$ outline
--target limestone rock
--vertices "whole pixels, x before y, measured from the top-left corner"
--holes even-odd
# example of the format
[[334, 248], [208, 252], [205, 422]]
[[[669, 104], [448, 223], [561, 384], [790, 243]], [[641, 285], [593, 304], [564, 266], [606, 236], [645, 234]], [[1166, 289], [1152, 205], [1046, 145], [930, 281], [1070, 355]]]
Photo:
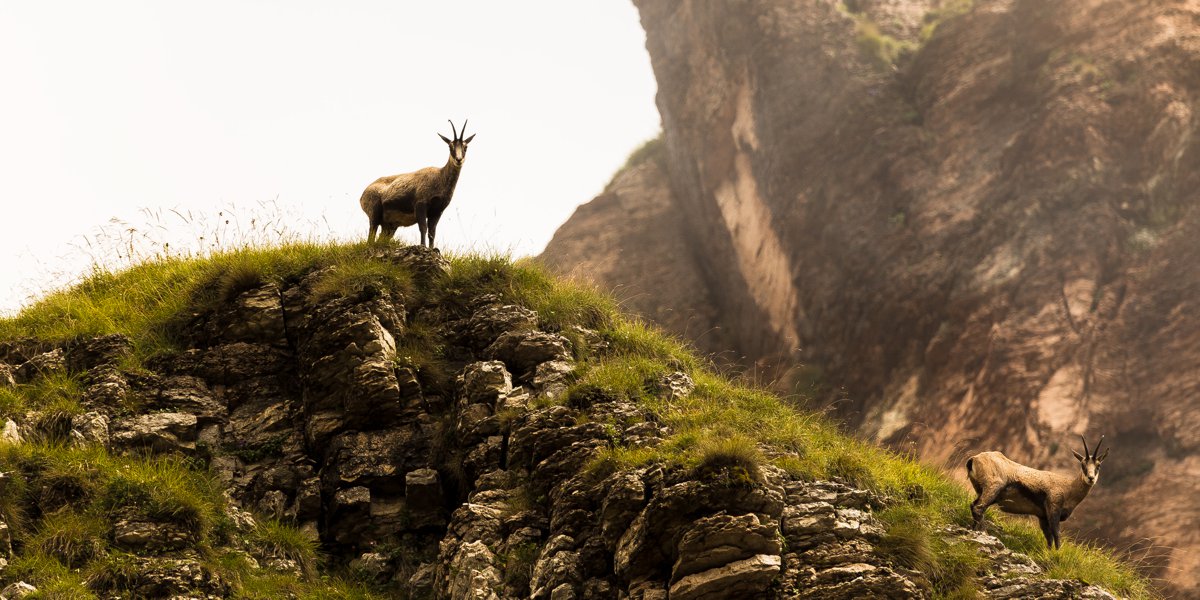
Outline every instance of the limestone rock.
[[550, 361], [571, 361], [568, 340], [561, 335], [536, 331], [510, 331], [500, 335], [496, 340], [484, 350], [484, 355], [492, 359], [503, 361], [513, 372], [523, 377], [531, 373], [537, 365]]
[[64, 360], [65, 368], [72, 372], [79, 372], [111, 369], [119, 364], [121, 360], [129, 356], [133, 349], [133, 343], [128, 337], [122, 334], [110, 334], [89, 338], [83, 338], [67, 344], [64, 350]]
[[112, 409], [121, 406], [129, 396], [131, 389], [126, 377], [113, 366], [96, 367], [88, 372], [86, 378], [86, 387], [82, 395], [82, 403], [86, 406]]
[[385, 555], [377, 552], [372, 552], [368, 553], [364, 553], [350, 562], [349, 566], [351, 570], [361, 574], [377, 582], [381, 583], [387, 580], [391, 573], [392, 568], [388, 559]]
[[12, 444], [19, 444], [23, 442], [23, 437], [20, 426], [11, 419], [6, 419], [2, 430], [0, 430], [0, 440]]
[[470, 541], [461, 545], [449, 565], [450, 578], [448, 587], [449, 597], [453, 600], [499, 600], [494, 590], [500, 588], [501, 574], [494, 564], [495, 557], [488, 547], [482, 541]]
[[507, 396], [513, 391], [512, 378], [502, 361], [488, 361], [471, 363], [465, 367], [459, 381], [463, 391], [463, 399], [468, 403], [480, 403], [490, 406], [494, 406], [498, 400]]
[[0, 363], [0, 389], [11, 389], [16, 387], [17, 383], [14, 374], [14, 370], [12, 366], [6, 363]]
[[151, 521], [132, 518], [119, 519], [113, 526], [113, 539], [116, 544], [127, 549], [155, 552], [178, 549], [187, 546], [192, 538], [191, 534], [176, 523]]
[[417, 245], [386, 245], [373, 249], [372, 258], [385, 260], [406, 266], [419, 280], [427, 282], [446, 275], [450, 273], [450, 263], [441, 254], [439, 250], [427, 248]]
[[195, 415], [179, 413], [153, 413], [120, 419], [113, 423], [111, 441], [114, 446], [125, 449], [144, 448], [157, 452], [190, 452], [194, 450], [197, 437], [197, 419]]
[[754, 513], [734, 516], [723, 512], [696, 520], [686, 531], [678, 543], [678, 558], [672, 571], [672, 581], [678, 581], [687, 576], [758, 555], [775, 556], [777, 567], [780, 548], [777, 523], [764, 520]]
[[671, 400], [683, 398], [691, 394], [695, 387], [695, 384], [691, 377], [682, 371], [677, 371], [672, 373], [663, 375], [647, 382], [647, 386], [652, 393], [658, 396]]
[[228, 596], [229, 586], [220, 577], [196, 557], [186, 556], [181, 558], [144, 558], [140, 563], [136, 578], [128, 587], [134, 597], [159, 598], [183, 595], [194, 596], [198, 594], [219, 597]]
[[72, 417], [71, 430], [71, 439], [77, 442], [107, 447], [110, 441], [109, 420], [105, 414], [93, 411]]
[[462, 329], [462, 334], [468, 344], [477, 349], [483, 349], [495, 342], [498, 337], [505, 333], [513, 333], [528, 332], [535, 330], [537, 326], [537, 315], [532, 311], [523, 307], [512, 305], [488, 305], [477, 310], [470, 318]]
[[14, 374], [17, 383], [28, 383], [37, 377], [66, 372], [66, 362], [63, 350], [59, 347], [55, 349], [35, 355], [17, 368]]
[[542, 396], [553, 399], [559, 398], [565, 395], [571, 381], [571, 376], [575, 369], [574, 363], [562, 360], [551, 360], [537, 365], [531, 383], [534, 389], [539, 390]]
[[670, 597], [674, 600], [692, 600], [700, 598], [736, 598], [753, 597], [764, 594], [780, 570], [780, 557], [776, 555], [758, 555], [686, 576], [672, 584], [670, 588]]
[[14, 600], [26, 597], [37, 592], [37, 588], [30, 584], [23, 581], [20, 581], [7, 586], [0, 592], [0, 596], [10, 600]]
[[1115, 596], [1096, 586], [1090, 586], [1078, 581], [1022, 578], [985, 577], [982, 581], [981, 597], [991, 600], [1013, 600], [1024, 599], [1053, 600], [1083, 599], [1106, 600], [1116, 600]]

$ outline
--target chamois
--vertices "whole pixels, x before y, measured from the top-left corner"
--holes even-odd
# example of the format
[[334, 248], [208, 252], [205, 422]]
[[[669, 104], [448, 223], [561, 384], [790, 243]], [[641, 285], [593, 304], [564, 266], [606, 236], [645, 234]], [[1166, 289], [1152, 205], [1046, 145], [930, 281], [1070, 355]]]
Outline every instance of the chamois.
[[1108, 448], [1100, 456], [1096, 455], [1105, 440], [1103, 435], [1093, 452], [1089, 452], [1086, 440], [1081, 436], [1085, 452], [1083, 456], [1072, 450], [1082, 469], [1078, 477], [1034, 469], [1017, 463], [996, 451], [982, 452], [969, 458], [966, 463], [968, 476], [977, 495], [971, 506], [975, 530], [983, 530], [983, 515], [991, 504], [997, 504], [1002, 512], [1037, 516], [1049, 548], [1055, 549], [1061, 546], [1059, 527], [1087, 495], [1098, 479], [1100, 466], [1108, 454]]
[[460, 173], [468, 145], [476, 135], [462, 139], [468, 121], [464, 120], [461, 134], [450, 121], [454, 137], [453, 141], [438, 133], [439, 137], [449, 145], [450, 155], [447, 163], [442, 168], [430, 167], [404, 174], [380, 177], [365, 189], [360, 199], [360, 206], [369, 218], [369, 228], [368, 242], [374, 242], [379, 227], [381, 240], [391, 240], [397, 227], [419, 225], [422, 246], [426, 246], [426, 236], [428, 231], [428, 247], [434, 248], [437, 224], [452, 198]]

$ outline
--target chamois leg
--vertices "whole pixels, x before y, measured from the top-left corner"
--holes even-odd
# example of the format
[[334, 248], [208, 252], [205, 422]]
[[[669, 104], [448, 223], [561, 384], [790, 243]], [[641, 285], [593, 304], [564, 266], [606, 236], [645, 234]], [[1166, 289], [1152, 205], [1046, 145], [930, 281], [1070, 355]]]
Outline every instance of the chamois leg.
[[370, 214], [368, 214], [369, 220], [369, 226], [368, 243], [374, 243], [376, 239], [376, 230], [382, 226], [383, 216], [382, 205], [379, 205], [372, 210]]
[[1049, 548], [1053, 549], [1057, 549], [1061, 547], [1060, 534], [1060, 513], [1046, 502], [1045, 510], [1047, 517], [1048, 531], [1049, 535], [1047, 538]]
[[420, 241], [422, 247], [426, 246], [426, 241], [428, 225], [427, 205], [423, 203], [417, 205], [415, 210], [417, 223], [420, 233]]
[[974, 523], [973, 528], [977, 531], [984, 531], [984, 514], [989, 506], [995, 503], [1003, 489], [1000, 485], [994, 487], [984, 488], [978, 492], [978, 497], [971, 503], [971, 510]]
[[1049, 522], [1047, 518], [1042, 516], [1038, 516], [1039, 524], [1042, 532], [1048, 544], [1048, 548], [1053, 548], [1054, 535], [1050, 528]]
[[429, 226], [429, 246], [434, 249], [436, 249], [435, 243], [436, 231], [439, 220], [440, 222], [441, 211], [433, 210], [429, 216], [428, 222]]
[[389, 241], [393, 239], [397, 226], [392, 226], [386, 225], [381, 227], [380, 239], [383, 241]]

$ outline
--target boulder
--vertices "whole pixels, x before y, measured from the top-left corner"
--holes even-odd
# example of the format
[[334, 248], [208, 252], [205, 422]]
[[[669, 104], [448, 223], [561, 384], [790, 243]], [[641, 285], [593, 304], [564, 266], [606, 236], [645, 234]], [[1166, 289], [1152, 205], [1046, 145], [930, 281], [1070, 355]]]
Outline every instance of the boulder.
[[541, 395], [551, 399], [564, 397], [571, 382], [575, 367], [573, 362], [562, 360], [551, 360], [537, 365], [531, 383], [534, 389], [539, 391]]
[[475, 311], [460, 329], [460, 335], [469, 346], [475, 349], [483, 349], [494, 343], [500, 335], [507, 333], [529, 332], [536, 329], [538, 319], [536, 313], [523, 307], [514, 305], [487, 305]]
[[109, 420], [105, 414], [93, 411], [72, 417], [70, 437], [75, 443], [92, 444], [107, 447], [110, 441]]
[[763, 596], [780, 571], [781, 559], [776, 555], [758, 555], [686, 576], [670, 586], [669, 597], [673, 600], [693, 600], [701, 598], [751, 598]]
[[109, 334], [79, 340], [69, 343], [65, 349], [64, 360], [66, 369], [72, 372], [81, 372], [116, 367], [122, 360], [130, 355], [133, 349], [133, 343], [128, 337], [122, 334]]
[[37, 592], [37, 588], [30, 584], [23, 581], [20, 581], [9, 585], [0, 591], [0, 597], [10, 600], [15, 600], [27, 597]]
[[121, 518], [113, 525], [113, 540], [115, 544], [126, 549], [137, 551], [158, 552], [178, 549], [189, 545], [192, 538], [191, 533], [177, 523], [152, 521], [133, 518]]
[[2, 429], [0, 429], [0, 441], [12, 444], [19, 444], [23, 442], [23, 437], [20, 426], [11, 419], [6, 419]]
[[115, 447], [125, 449], [145, 448], [157, 452], [180, 452], [189, 453], [195, 450], [195, 443], [197, 439], [197, 419], [195, 415], [179, 413], [152, 413], [119, 419], [112, 426], [111, 444]]
[[0, 363], [0, 389], [11, 389], [17, 387], [17, 382], [14, 375], [15, 371], [13, 367], [6, 363]]
[[461, 390], [463, 400], [466, 404], [477, 403], [494, 406], [499, 399], [506, 397], [513, 391], [512, 378], [502, 361], [487, 361], [468, 364], [463, 370], [458, 382]]
[[550, 361], [568, 361], [573, 360], [569, 351], [570, 341], [561, 335], [537, 331], [511, 331], [502, 334], [484, 350], [484, 355], [490, 359], [503, 361], [511, 371], [525, 378], [531, 375], [537, 365]]
[[688, 396], [694, 391], [695, 383], [689, 375], [681, 371], [672, 372], [649, 380], [646, 387], [654, 395], [670, 400], [680, 399]]
[[499, 600], [495, 590], [501, 587], [501, 574], [494, 564], [496, 558], [487, 545], [480, 541], [465, 542], [458, 547], [449, 564], [449, 581], [447, 586], [450, 598], [454, 600]]
[[56, 348], [47, 352], [40, 353], [32, 357], [19, 366], [14, 373], [15, 380], [19, 383], [28, 383], [37, 377], [66, 372], [66, 363], [64, 353], [61, 348]]
[[758, 555], [778, 556], [780, 552], [777, 524], [752, 513], [735, 516], [723, 513], [697, 519], [685, 532], [677, 545], [677, 559], [672, 571], [672, 581], [677, 582], [687, 576]]

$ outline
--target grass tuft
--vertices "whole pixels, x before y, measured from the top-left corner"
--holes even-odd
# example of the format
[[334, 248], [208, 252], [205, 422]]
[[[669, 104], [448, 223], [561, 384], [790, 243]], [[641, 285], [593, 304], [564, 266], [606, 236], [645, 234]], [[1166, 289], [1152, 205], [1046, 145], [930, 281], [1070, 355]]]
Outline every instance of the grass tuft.
[[402, 265], [381, 261], [354, 260], [341, 262], [329, 268], [313, 286], [311, 293], [314, 300], [324, 300], [336, 297], [346, 297], [375, 296], [387, 291], [404, 296], [411, 295], [413, 288], [413, 277], [410, 271]]
[[259, 519], [251, 539], [252, 543], [259, 547], [267, 555], [292, 561], [299, 565], [306, 578], [315, 575], [318, 561], [318, 553], [317, 542], [296, 527], [273, 519]]
[[697, 447], [697, 464], [694, 470], [698, 478], [705, 479], [717, 474], [724, 474], [734, 480], [750, 483], [761, 481], [761, 466], [763, 462], [763, 456], [756, 443], [748, 437], [741, 435], [736, 435], [729, 437], [704, 439]]
[[63, 511], [43, 518], [37, 531], [28, 541], [28, 547], [36, 553], [54, 557], [72, 569], [78, 569], [92, 559], [103, 554], [107, 546], [108, 523], [98, 515], [85, 514], [69, 511]]

